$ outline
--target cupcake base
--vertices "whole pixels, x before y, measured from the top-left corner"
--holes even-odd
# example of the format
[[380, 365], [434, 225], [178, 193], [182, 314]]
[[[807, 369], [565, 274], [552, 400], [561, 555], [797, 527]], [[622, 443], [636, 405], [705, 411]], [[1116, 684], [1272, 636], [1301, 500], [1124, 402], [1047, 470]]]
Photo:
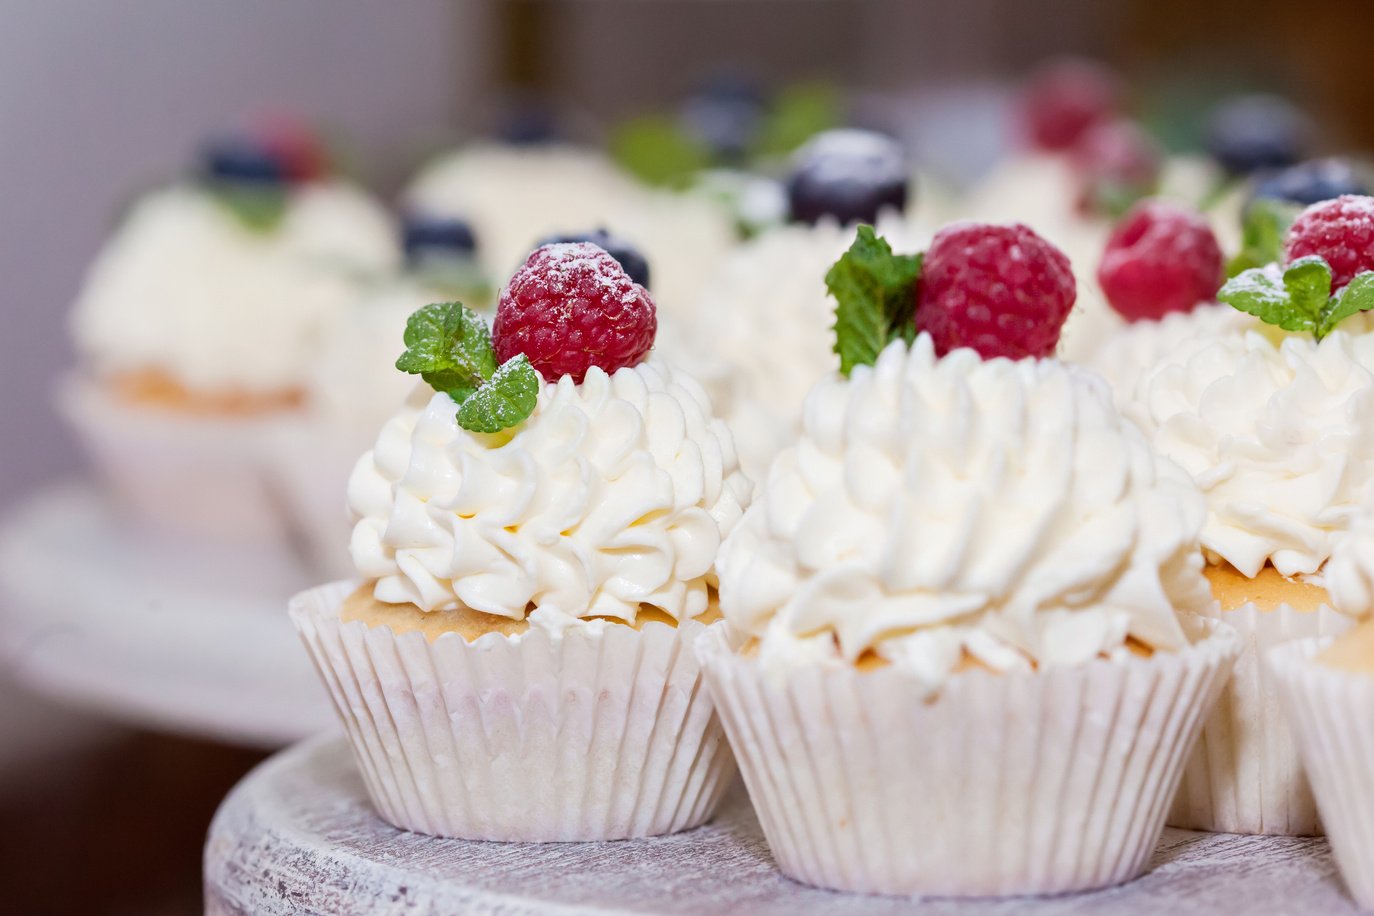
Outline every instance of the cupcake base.
[[1230, 669], [1238, 645], [1233, 631], [1215, 622], [1192, 620], [1197, 642], [1182, 652], [1029, 674], [970, 672], [954, 678], [937, 698], [927, 700], [921, 687], [894, 668], [862, 673], [848, 667], [798, 669], [776, 677], [734, 651], [719, 632], [701, 637], [698, 651], [773, 855], [784, 873], [802, 882], [832, 889], [898, 895], [987, 896], [1060, 893], [1107, 886], [1130, 880], [1143, 870], [1161, 832], [1165, 811], [1196, 733]]
[[1206, 615], [1225, 622], [1238, 632], [1241, 648], [1231, 676], [1211, 716], [1207, 719], [1166, 822], [1173, 827], [1220, 832], [1294, 836], [1321, 835], [1323, 826], [1276, 688], [1264, 665], [1263, 654], [1272, 647], [1296, 639], [1338, 635], [1354, 624], [1326, 605], [1306, 613], [1286, 604], [1263, 612], [1252, 604], [1228, 611], [1214, 609]]
[[1374, 675], [1333, 670], [1315, 662], [1315, 656], [1330, 643], [1330, 639], [1301, 640], [1269, 651], [1266, 657], [1304, 763], [1337, 862], [1354, 898], [1363, 909], [1374, 909]]
[[470, 643], [451, 633], [430, 642], [418, 631], [397, 636], [390, 627], [342, 621], [339, 610], [357, 583], [339, 582], [304, 592], [291, 601], [291, 615], [335, 703], [372, 800], [385, 820], [404, 829], [443, 837], [526, 842], [606, 840], [667, 834], [696, 826], [709, 819], [734, 773], [735, 765], [689, 645], [709, 628], [692, 620], [676, 627], [654, 622], [638, 630], [625, 626], [571, 628], [559, 636], [537, 628], [513, 638], [490, 633]]

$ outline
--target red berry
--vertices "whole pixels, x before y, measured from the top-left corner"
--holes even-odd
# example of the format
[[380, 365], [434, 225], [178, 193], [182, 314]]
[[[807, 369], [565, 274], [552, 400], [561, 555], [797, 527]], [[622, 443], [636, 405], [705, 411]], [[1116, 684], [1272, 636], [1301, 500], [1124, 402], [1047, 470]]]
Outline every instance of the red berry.
[[1062, 326], [1075, 302], [1076, 286], [1067, 256], [1023, 224], [1001, 225], [957, 223], [937, 233], [925, 255], [917, 296], [916, 329], [929, 333], [939, 356], [959, 347], [970, 347], [986, 358], [1048, 357], [1054, 352]]
[[1022, 104], [1029, 139], [1035, 147], [1052, 151], [1066, 150], [1073, 146], [1092, 125], [1110, 116], [1118, 105], [1120, 94], [1119, 82], [1111, 71], [1099, 64], [1087, 60], [1065, 59], [1047, 66], [1032, 77], [1025, 90]]
[[1147, 132], [1130, 120], [1119, 119], [1096, 124], [1085, 133], [1072, 151], [1072, 159], [1079, 186], [1079, 207], [1086, 212], [1111, 212], [1123, 201], [1128, 202], [1153, 192], [1159, 181], [1163, 159], [1160, 149]]
[[1359, 273], [1374, 269], [1374, 197], [1346, 195], [1308, 207], [1296, 218], [1289, 231], [1286, 242], [1286, 256], [1289, 263], [1302, 257], [1314, 255], [1324, 258], [1330, 266], [1333, 274], [1333, 290], [1342, 288]]
[[1199, 214], [1185, 207], [1159, 200], [1147, 200], [1136, 204], [1111, 232], [1098, 272], [1098, 280], [1111, 306], [1129, 321], [1161, 318], [1169, 312], [1191, 310], [1196, 304], [1213, 300], [1224, 279], [1223, 254], [1211, 227]]
[[652, 347], [657, 327], [655, 306], [647, 291], [631, 279], [617, 260], [602, 248], [590, 243], [547, 244], [535, 250], [502, 290], [493, 326], [493, 342], [499, 362], [524, 353], [546, 381], [554, 381], [566, 375], [581, 383], [590, 367], [597, 366], [609, 374], [642, 361]]
[[263, 123], [260, 132], [264, 146], [283, 162], [287, 179], [292, 182], [301, 183], [323, 179], [328, 171], [328, 156], [320, 138], [301, 121], [287, 116], [277, 116], [268, 119]]

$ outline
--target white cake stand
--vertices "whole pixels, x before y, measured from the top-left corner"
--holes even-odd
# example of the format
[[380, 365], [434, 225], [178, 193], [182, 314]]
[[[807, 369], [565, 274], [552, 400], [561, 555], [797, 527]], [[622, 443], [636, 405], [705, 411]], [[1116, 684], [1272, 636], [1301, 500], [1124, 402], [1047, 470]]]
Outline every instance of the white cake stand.
[[340, 738], [315, 739], [280, 753], [249, 774], [227, 797], [211, 825], [203, 861], [208, 916], [311, 914], [500, 914], [504, 916], [656, 913], [803, 916], [810, 914], [919, 914], [1081, 916], [1104, 913], [1123, 914], [1338, 914], [1358, 912], [1343, 890], [1325, 839], [1234, 836], [1167, 829], [1146, 875], [1126, 886], [1066, 897], [996, 901], [910, 900], [836, 894], [793, 883], [777, 872], [746, 794], [737, 784], [711, 825], [671, 837], [608, 843], [527, 845], [442, 840], [395, 830], [376, 817], [348, 749]]
[[312, 583], [295, 558], [272, 553], [152, 539], [124, 529], [94, 487], [72, 483], [40, 491], [0, 521], [0, 654], [21, 682], [32, 689], [139, 725], [255, 746], [278, 747], [337, 726], [330, 704], [285, 614], [286, 599], [295, 591]]

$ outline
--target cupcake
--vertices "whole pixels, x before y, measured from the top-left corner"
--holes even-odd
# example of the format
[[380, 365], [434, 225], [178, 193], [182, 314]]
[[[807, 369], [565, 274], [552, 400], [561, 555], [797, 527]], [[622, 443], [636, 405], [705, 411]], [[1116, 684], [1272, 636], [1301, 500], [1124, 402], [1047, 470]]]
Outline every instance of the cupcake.
[[701, 299], [687, 342], [709, 357], [691, 360], [695, 364], [721, 364], [720, 387], [712, 392], [736, 437], [742, 467], [751, 478], [761, 481], [775, 453], [794, 438], [800, 422], [801, 403], [812, 384], [839, 366], [827, 320], [833, 308], [826, 289], [825, 269], [848, 248], [857, 222], [876, 224], [884, 234], [904, 244], [921, 240], [921, 231], [902, 215], [910, 193], [905, 155], [896, 141], [864, 131], [842, 130], [820, 134], [796, 154], [788, 184], [792, 224], [767, 231], [743, 245], [722, 266]]
[[375, 439], [376, 431], [402, 407], [417, 381], [395, 369], [395, 342], [401, 339], [410, 315], [429, 302], [460, 301], [483, 313], [491, 311], [492, 291], [476, 255], [479, 246], [471, 227], [461, 220], [407, 216], [401, 232], [405, 268], [362, 285], [354, 299], [321, 329], [315, 355], [305, 377], [303, 416], [281, 427], [274, 439], [273, 473], [313, 566], [332, 578], [351, 575], [348, 545], [351, 526], [343, 496], [353, 465]]
[[1270, 650], [1268, 658], [1339, 868], [1360, 907], [1374, 909], [1374, 726], [1374, 621], [1369, 620], [1374, 604], [1374, 514], [1368, 506], [1333, 550], [1325, 579], [1333, 606], [1363, 623], [1339, 638], [1302, 640]]
[[1336, 635], [1352, 625], [1329, 601], [1327, 566], [1334, 548], [1374, 489], [1374, 341], [1353, 312], [1374, 305], [1374, 274], [1361, 271], [1355, 238], [1366, 231], [1374, 201], [1345, 198], [1307, 210], [1287, 237], [1289, 264], [1247, 271], [1222, 288], [1219, 298], [1288, 334], [1251, 332], [1223, 337], [1163, 361], [1145, 377], [1127, 411], [1148, 434], [1156, 450], [1188, 469], [1205, 494], [1208, 510], [1200, 537], [1217, 606], [1208, 612], [1238, 629], [1244, 646], [1229, 687], [1204, 731], [1169, 820], [1176, 826], [1229, 832], [1298, 835], [1318, 834], [1322, 827], [1274, 687], [1262, 664], [1263, 651], [1286, 640]]
[[807, 397], [800, 439], [777, 456], [754, 502], [724, 544], [719, 562], [721, 611], [745, 642], [735, 649], [721, 630], [701, 637], [697, 650], [773, 854], [784, 873], [803, 882], [840, 890], [907, 895], [1049, 894], [1107, 886], [1135, 878], [1148, 862], [1189, 748], [1235, 653], [1234, 634], [1223, 625], [1179, 615], [1209, 602], [1196, 542], [1204, 511], [1197, 488], [1179, 468], [1154, 457], [1142, 435], [1116, 412], [1103, 382], [1087, 371], [1046, 358], [1073, 300], [1073, 278], [1064, 256], [1025, 227], [960, 224], [937, 234], [923, 261], [895, 255], [866, 228], [834, 271], [870, 282], [837, 285], [836, 337], [844, 375], [820, 381]]
[[458, 304], [431, 305], [412, 316], [398, 368], [420, 375], [434, 391], [417, 393], [384, 427], [348, 482], [348, 502], [357, 520], [350, 547], [359, 580], [335, 583], [298, 595], [290, 613], [334, 700], [372, 799], [384, 820], [402, 828], [440, 836], [512, 841], [603, 840], [674, 832], [707, 820], [735, 769], [688, 642], [722, 627], [714, 596], [716, 551], [748, 502], [749, 486], [737, 470], [730, 435], [691, 376], [647, 358], [655, 333], [654, 303], [609, 254], [589, 243], [538, 248], [502, 291], [493, 329]]
[[572, 146], [554, 144], [517, 146], [486, 143], [475, 144], [426, 164], [404, 193], [405, 206], [417, 213], [468, 218], [482, 243], [482, 260], [490, 275], [507, 277], [545, 237], [601, 227], [628, 240], [646, 254], [656, 270], [656, 304], [666, 312], [683, 312], [693, 307], [705, 279], [735, 242], [735, 229], [725, 208], [708, 199], [645, 188], [599, 153]]
[[146, 194], [133, 205], [90, 269], [73, 311], [71, 326], [81, 365], [61, 390], [60, 404], [121, 500], [148, 529], [250, 543], [281, 533], [281, 513], [263, 480], [264, 443], [273, 427], [300, 414], [308, 371], [321, 328], [355, 298], [362, 277], [393, 269], [399, 255], [387, 213], [355, 186], [298, 169], [299, 161], [267, 143], [236, 142], [209, 146], [198, 178]]

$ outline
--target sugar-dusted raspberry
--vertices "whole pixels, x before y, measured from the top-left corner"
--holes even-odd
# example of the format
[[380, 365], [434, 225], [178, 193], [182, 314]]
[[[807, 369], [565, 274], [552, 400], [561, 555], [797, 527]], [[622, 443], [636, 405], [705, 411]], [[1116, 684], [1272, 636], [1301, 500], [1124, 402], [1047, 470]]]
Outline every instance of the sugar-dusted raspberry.
[[1072, 151], [1072, 160], [1079, 186], [1079, 207], [1086, 212], [1119, 213], [1125, 205], [1154, 191], [1158, 184], [1164, 157], [1157, 144], [1143, 128], [1128, 119], [1099, 122], [1086, 132]]
[[1302, 212], [1293, 223], [1287, 236], [1285, 249], [1287, 261], [1291, 262], [1302, 257], [1315, 255], [1324, 258], [1331, 267], [1333, 275], [1333, 290], [1345, 286], [1356, 274], [1374, 269], [1374, 197], [1346, 195], [1313, 205]]
[[1119, 104], [1120, 92], [1119, 81], [1111, 71], [1096, 62], [1078, 59], [1063, 59], [1045, 66], [1028, 80], [1022, 101], [1023, 115], [1030, 141], [1037, 148], [1053, 151], [1067, 150], [1073, 146], [1092, 125], [1111, 116]]
[[1212, 301], [1224, 279], [1223, 253], [1206, 219], [1186, 207], [1160, 200], [1146, 200], [1135, 205], [1111, 232], [1098, 272], [1099, 283], [1112, 307], [1130, 321], [1162, 318], [1168, 312], [1191, 310], [1197, 303]]
[[926, 253], [917, 293], [916, 326], [931, 335], [938, 355], [960, 347], [972, 348], [985, 358], [1048, 357], [1054, 352], [1062, 326], [1075, 302], [1076, 287], [1069, 261], [1063, 252], [1022, 224], [998, 225], [959, 222], [938, 232]]
[[499, 362], [523, 353], [546, 380], [555, 381], [566, 374], [579, 383], [593, 365], [609, 373], [641, 362], [652, 348], [657, 326], [655, 306], [647, 291], [632, 280], [618, 261], [602, 248], [590, 243], [547, 244], [535, 250], [502, 290], [493, 327], [493, 342]]

